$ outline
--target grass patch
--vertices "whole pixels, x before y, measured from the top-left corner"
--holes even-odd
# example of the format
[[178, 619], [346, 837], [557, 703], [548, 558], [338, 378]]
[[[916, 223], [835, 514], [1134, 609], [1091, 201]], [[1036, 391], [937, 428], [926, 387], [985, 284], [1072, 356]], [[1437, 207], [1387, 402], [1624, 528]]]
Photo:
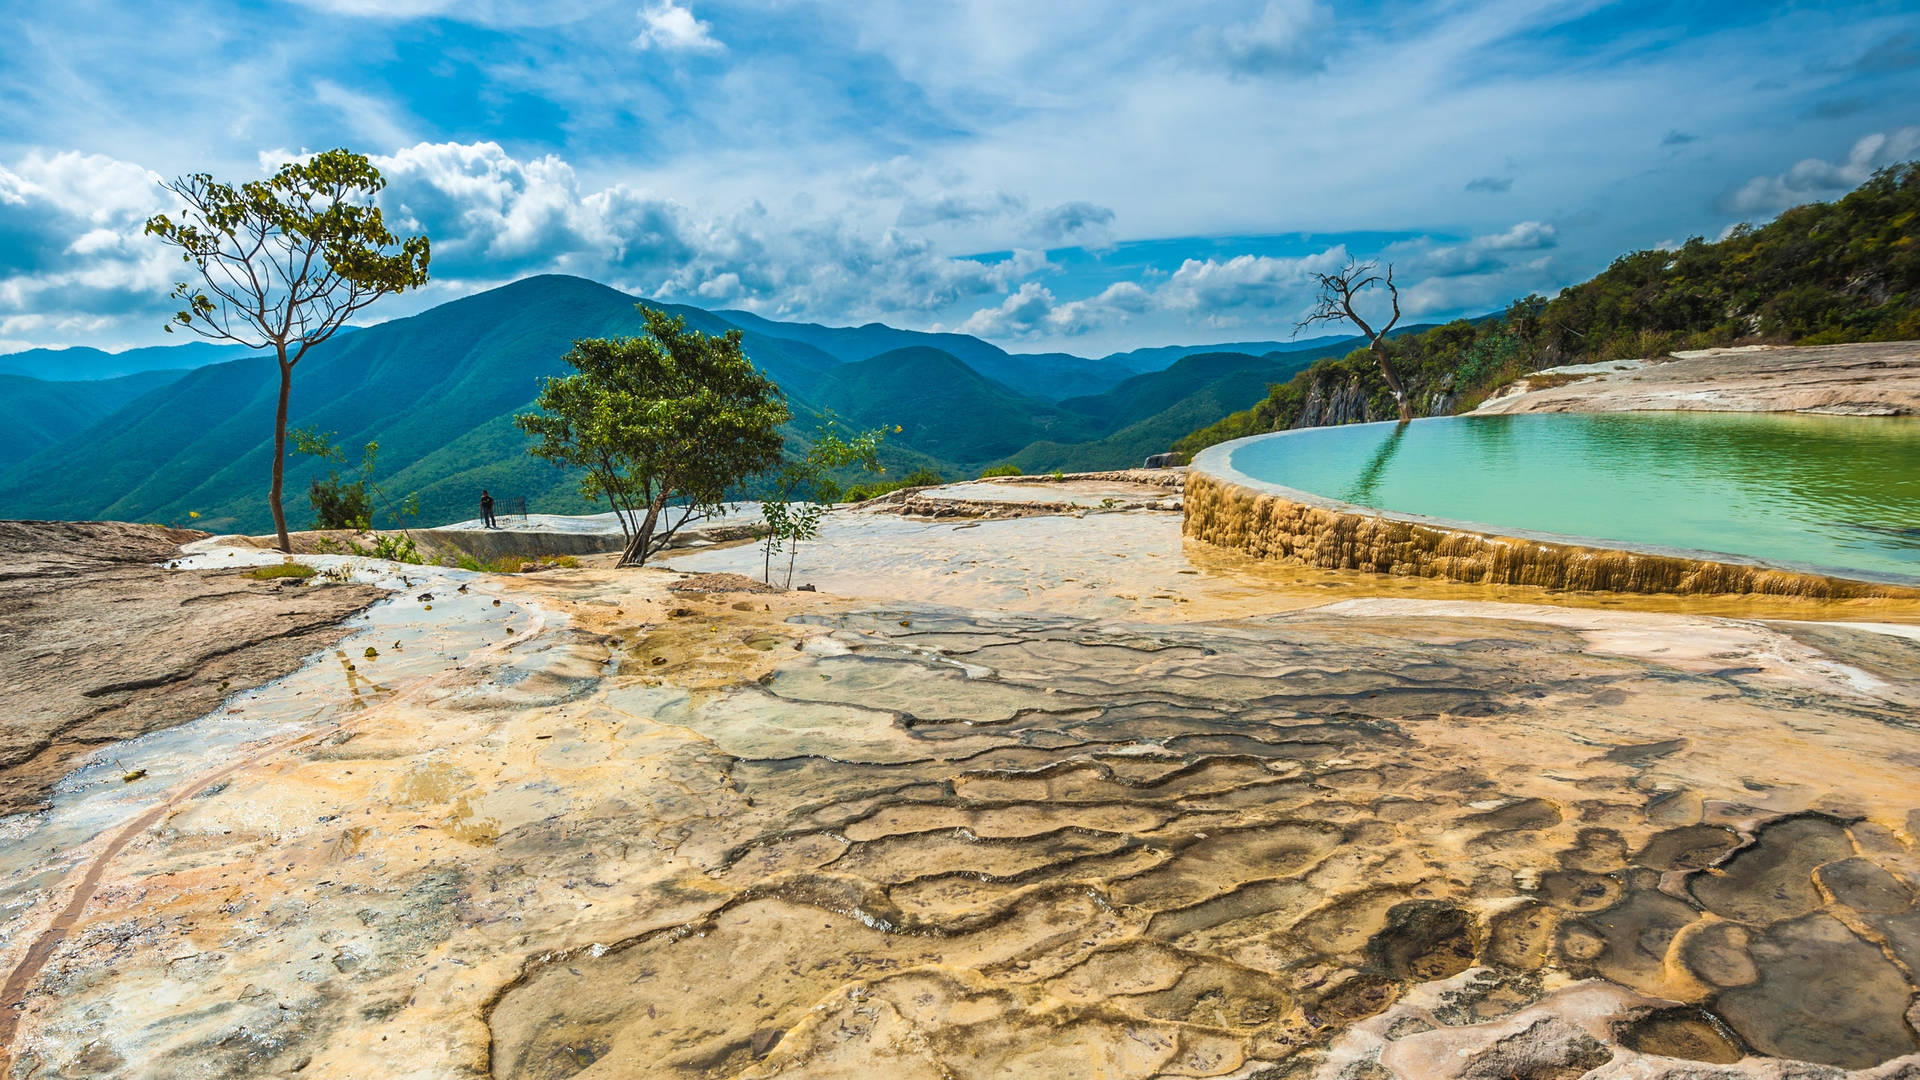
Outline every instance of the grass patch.
[[480, 573], [512, 574], [557, 568], [577, 568], [580, 564], [576, 556], [564, 555], [546, 559], [530, 559], [524, 556], [510, 555], [484, 562], [471, 555], [461, 554], [452, 563], [459, 568]]
[[263, 581], [281, 579], [290, 579], [303, 580], [314, 577], [318, 572], [312, 567], [304, 564], [289, 562], [280, 564], [258, 567], [244, 573], [250, 579]]

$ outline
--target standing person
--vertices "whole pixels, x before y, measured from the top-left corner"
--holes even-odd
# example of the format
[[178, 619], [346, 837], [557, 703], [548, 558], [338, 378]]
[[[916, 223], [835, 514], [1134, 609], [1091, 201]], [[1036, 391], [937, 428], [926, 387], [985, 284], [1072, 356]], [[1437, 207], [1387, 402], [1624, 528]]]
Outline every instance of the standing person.
[[484, 488], [479, 499], [485, 528], [492, 529], [498, 528], [493, 513], [494, 500]]

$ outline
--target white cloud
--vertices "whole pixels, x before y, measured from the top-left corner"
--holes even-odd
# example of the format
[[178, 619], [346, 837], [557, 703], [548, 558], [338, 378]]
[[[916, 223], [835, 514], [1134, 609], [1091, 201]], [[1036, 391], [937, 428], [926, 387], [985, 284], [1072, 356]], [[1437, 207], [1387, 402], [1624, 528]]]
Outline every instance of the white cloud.
[[1027, 234], [1051, 245], [1075, 245], [1097, 248], [1109, 246], [1114, 239], [1113, 226], [1117, 216], [1112, 209], [1083, 200], [1076, 200], [1060, 204], [1035, 215], [1028, 227]]
[[0, 167], [0, 253], [0, 335], [57, 343], [90, 337], [122, 320], [135, 320], [149, 333], [161, 324], [168, 309], [165, 297], [179, 269], [178, 257], [142, 232], [148, 216], [171, 208], [158, 175], [132, 164], [97, 154], [31, 152], [10, 167]]
[[1020, 213], [1025, 208], [1024, 200], [1003, 191], [979, 192], [944, 191], [930, 196], [909, 196], [903, 204], [897, 219], [897, 224], [910, 227], [969, 224], [988, 222]]
[[619, 183], [596, 189], [585, 186], [567, 161], [551, 155], [521, 161], [493, 142], [420, 144], [374, 160], [390, 183], [381, 198], [396, 229], [423, 231], [433, 238], [435, 277], [493, 281], [540, 271], [590, 276], [651, 297], [733, 305], [771, 315], [803, 314], [832, 319], [893, 319], [916, 322], [954, 302], [1009, 289], [1048, 266], [1042, 252], [1020, 248], [1000, 259], [960, 258], [941, 253], [929, 239], [901, 226], [873, 231], [870, 214], [853, 210], [810, 216], [771, 213], [757, 202], [720, 212], [702, 211], [660, 193]]
[[335, 110], [359, 136], [380, 147], [398, 147], [413, 142], [391, 104], [382, 98], [347, 88], [331, 79], [321, 78], [312, 82], [313, 99]]
[[333, 14], [358, 17], [373, 17], [399, 20], [446, 14], [462, 6], [461, 0], [297, 0], [305, 6]]
[[1920, 126], [1912, 126], [1869, 135], [1858, 140], [1843, 160], [1833, 161], [1807, 157], [1779, 175], [1756, 177], [1724, 196], [1721, 208], [1732, 213], [1770, 216], [1802, 203], [1835, 199], [1861, 184], [1879, 168], [1913, 158], [1920, 152]]
[[665, 52], [722, 52], [726, 47], [711, 35], [711, 24], [695, 18], [690, 8], [681, 6], [672, 0], [657, 0], [648, 4], [638, 12], [644, 28], [632, 44], [641, 50], [656, 49]]
[[1115, 282], [1093, 297], [1061, 303], [1050, 290], [1034, 282], [1026, 282], [996, 306], [977, 310], [956, 328], [961, 332], [1000, 338], [1066, 337], [1112, 328], [1147, 314], [1170, 314], [1190, 325], [1221, 327], [1239, 325], [1245, 312], [1291, 319], [1289, 312], [1303, 310], [1310, 303], [1312, 274], [1341, 266], [1349, 258], [1343, 245], [1313, 255], [1291, 258], [1245, 255], [1224, 259], [1188, 260], [1154, 287], [1133, 281]]
[[1247, 21], [1199, 30], [1193, 39], [1195, 60], [1203, 64], [1219, 64], [1239, 74], [1263, 75], [1321, 70], [1325, 63], [1320, 39], [1332, 21], [1330, 10], [1317, 0], [1270, 0], [1257, 15]]

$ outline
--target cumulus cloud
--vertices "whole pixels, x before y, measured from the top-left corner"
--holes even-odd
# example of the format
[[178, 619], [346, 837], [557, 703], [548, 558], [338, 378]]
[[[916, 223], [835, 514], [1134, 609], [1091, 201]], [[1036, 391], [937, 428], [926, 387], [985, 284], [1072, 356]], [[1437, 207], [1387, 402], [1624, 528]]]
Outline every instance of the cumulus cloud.
[[1019, 214], [1026, 207], [1023, 199], [1002, 191], [978, 192], [943, 191], [927, 196], [911, 195], [906, 198], [898, 215], [897, 224], [908, 227], [973, 224]]
[[1217, 327], [1237, 325], [1247, 311], [1270, 315], [1304, 310], [1311, 303], [1312, 275], [1341, 266], [1349, 259], [1345, 246], [1337, 246], [1303, 258], [1244, 255], [1223, 259], [1186, 259], [1177, 270], [1152, 286], [1132, 281], [1117, 282], [1088, 298], [1062, 302], [1048, 289], [1035, 282], [1025, 282], [998, 305], [977, 310], [956, 329], [984, 337], [1023, 338], [1076, 335], [1111, 328], [1148, 313], [1169, 313], [1191, 323]]
[[1385, 256], [1396, 264], [1402, 284], [1402, 308], [1410, 316], [1494, 305], [1530, 289], [1553, 267], [1549, 252], [1559, 245], [1559, 233], [1551, 224], [1524, 220], [1502, 231], [1480, 235], [1459, 243], [1445, 244], [1422, 240], [1390, 246]]
[[1756, 177], [1721, 197], [1721, 210], [1744, 215], [1771, 215], [1806, 202], [1828, 200], [1845, 194], [1868, 179], [1877, 169], [1913, 158], [1920, 149], [1920, 125], [1865, 136], [1857, 141], [1844, 159], [1835, 162], [1813, 157], [1800, 161], [1781, 175]]
[[[1020, 249], [996, 260], [942, 255], [928, 238], [898, 226], [873, 233], [863, 214], [845, 213], [806, 218], [773, 215], [756, 202], [722, 213], [701, 212], [659, 193], [622, 184], [589, 189], [566, 161], [554, 155], [519, 160], [494, 142], [422, 144], [374, 160], [390, 182], [381, 200], [397, 227], [432, 236], [436, 278], [494, 281], [537, 272], [562, 272], [596, 278], [651, 297], [740, 306], [771, 315], [805, 314], [829, 318], [918, 320], [948, 304], [1009, 289], [1048, 265], [1042, 252]], [[930, 212], [914, 219], [932, 224], [947, 219]]]
[[142, 231], [148, 216], [170, 208], [157, 173], [98, 154], [32, 152], [10, 167], [0, 167], [0, 336], [17, 339], [61, 340], [93, 334], [118, 319], [150, 319], [156, 328], [169, 310], [164, 299], [178, 270], [178, 258]]
[[665, 52], [697, 52], [714, 53], [724, 51], [725, 46], [711, 35], [711, 25], [695, 17], [690, 9], [669, 0], [657, 0], [646, 5], [638, 12], [643, 25], [642, 31], [634, 40], [633, 45], [641, 50], [655, 49]]
[[1319, 39], [1332, 22], [1330, 10], [1317, 0], [1270, 0], [1252, 20], [1199, 30], [1193, 38], [1193, 60], [1204, 65], [1219, 66], [1241, 75], [1268, 75], [1316, 71], [1325, 66]]
[[1101, 247], [1111, 243], [1115, 212], [1109, 208], [1085, 201], [1074, 201], [1058, 205], [1035, 215], [1028, 228], [1028, 234], [1049, 245], [1074, 245]]

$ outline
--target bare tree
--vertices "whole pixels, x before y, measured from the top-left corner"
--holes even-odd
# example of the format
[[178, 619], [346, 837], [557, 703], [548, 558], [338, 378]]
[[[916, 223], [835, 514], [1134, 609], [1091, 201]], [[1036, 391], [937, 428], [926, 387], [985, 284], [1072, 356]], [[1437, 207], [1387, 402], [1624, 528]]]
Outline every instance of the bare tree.
[[178, 248], [201, 281], [176, 283], [172, 296], [185, 304], [165, 328], [182, 327], [206, 338], [273, 350], [280, 370], [269, 503], [281, 551], [292, 550], [281, 499], [292, 371], [309, 350], [332, 336], [355, 313], [385, 295], [420, 287], [427, 279], [430, 245], [423, 235], [400, 239], [387, 229], [373, 199], [386, 183], [367, 158], [343, 149], [323, 152], [305, 162], [285, 164], [274, 176], [235, 187], [202, 173], [183, 177], [166, 187], [185, 205], [177, 220], [164, 214], [151, 218], [144, 231]]
[[[1350, 259], [1342, 269], [1333, 273], [1314, 273], [1319, 292], [1315, 308], [1310, 315], [1295, 326], [1295, 334], [1318, 322], [1336, 323], [1347, 322], [1358, 328], [1369, 340], [1369, 349], [1398, 406], [1401, 423], [1412, 420], [1411, 404], [1403, 385], [1392, 368], [1384, 338], [1400, 320], [1401, 312], [1391, 263], [1387, 265], [1384, 277], [1377, 273], [1378, 263], [1371, 260], [1363, 262]], [[1392, 318], [1377, 330], [1357, 312], [1354, 305], [1356, 297], [1368, 289], [1381, 284], [1385, 286], [1392, 302]]]

